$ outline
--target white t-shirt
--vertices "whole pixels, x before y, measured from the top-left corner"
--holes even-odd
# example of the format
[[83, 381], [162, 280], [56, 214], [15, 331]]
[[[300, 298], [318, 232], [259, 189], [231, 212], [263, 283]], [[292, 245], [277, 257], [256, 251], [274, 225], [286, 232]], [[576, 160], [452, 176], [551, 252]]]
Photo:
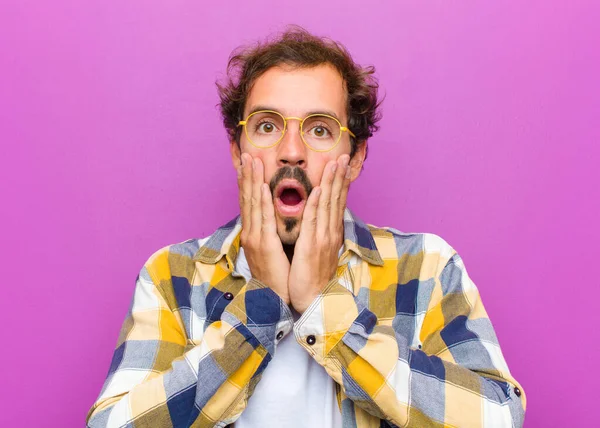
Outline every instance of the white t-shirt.
[[[304, 427], [319, 428], [337, 428], [342, 426], [342, 420], [335, 393], [335, 382], [296, 340], [292, 332], [278, 343], [274, 357], [263, 372], [262, 377], [241, 416], [234, 424], [235, 428], [249, 428], [271, 426], [286, 428]], [[249, 280], [251, 275], [243, 249], [240, 247], [235, 270]], [[301, 316], [292, 309], [295, 321]]]

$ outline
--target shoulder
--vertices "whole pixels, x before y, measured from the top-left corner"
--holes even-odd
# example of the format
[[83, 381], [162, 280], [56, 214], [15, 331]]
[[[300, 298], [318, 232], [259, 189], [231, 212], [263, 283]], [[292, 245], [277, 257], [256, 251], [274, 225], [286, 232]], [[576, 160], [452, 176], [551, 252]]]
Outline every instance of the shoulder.
[[151, 271], [156, 272], [161, 278], [166, 276], [170, 271], [173, 275], [187, 277], [193, 273], [193, 267], [197, 261], [215, 263], [221, 254], [225, 254], [233, 243], [241, 227], [241, 219], [239, 215], [226, 224], [218, 228], [212, 234], [199, 238], [193, 238], [180, 242], [164, 246], [153, 253], [147, 260], [145, 267]]
[[187, 271], [189, 266], [193, 266], [194, 262], [194, 257], [202, 245], [209, 240], [212, 235], [201, 238], [193, 238], [180, 242], [170, 244], [162, 247], [155, 251], [149, 256], [143, 266], [153, 278], [158, 281], [166, 279], [183, 271]]
[[402, 269], [408, 272], [412, 272], [421, 280], [427, 280], [433, 278], [440, 278], [436, 283], [441, 289], [441, 296], [459, 290], [463, 292], [477, 289], [468, 276], [462, 259], [453, 247], [442, 237], [434, 233], [407, 233], [391, 227], [379, 227], [368, 225], [381, 256], [385, 260], [399, 261], [388, 265], [394, 269]]
[[424, 232], [405, 232], [389, 226], [376, 226], [371, 224], [367, 224], [379, 251], [383, 259], [398, 258], [407, 255], [421, 255], [425, 258], [435, 258], [447, 261], [457, 254], [455, 250], [444, 238], [434, 233]]

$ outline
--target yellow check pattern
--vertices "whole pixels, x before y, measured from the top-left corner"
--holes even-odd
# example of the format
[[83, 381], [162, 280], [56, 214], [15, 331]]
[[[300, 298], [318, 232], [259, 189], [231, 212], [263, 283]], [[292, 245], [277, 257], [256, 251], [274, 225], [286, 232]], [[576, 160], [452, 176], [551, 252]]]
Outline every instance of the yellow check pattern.
[[458, 254], [442, 239], [434, 234], [404, 233], [391, 228], [366, 225], [347, 208], [344, 215], [344, 250], [339, 259], [337, 274], [295, 324], [289, 309], [273, 290], [253, 279], [248, 282], [234, 268], [239, 248], [240, 216], [225, 225], [209, 237], [164, 247], [148, 259], [137, 278], [130, 308], [120, 333], [105, 384], [86, 418], [87, 427], [223, 427], [234, 422], [244, 410], [262, 374], [273, 357], [280, 339], [291, 333], [335, 381], [344, 427], [522, 427], [527, 397], [519, 383], [511, 376], [477, 289]]

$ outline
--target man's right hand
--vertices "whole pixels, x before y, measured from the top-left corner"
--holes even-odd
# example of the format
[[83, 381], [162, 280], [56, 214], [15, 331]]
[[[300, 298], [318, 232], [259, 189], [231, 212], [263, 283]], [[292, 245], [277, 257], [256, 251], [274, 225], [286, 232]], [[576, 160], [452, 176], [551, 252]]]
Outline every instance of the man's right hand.
[[288, 280], [290, 264], [278, 235], [273, 200], [269, 187], [264, 180], [264, 170], [262, 161], [258, 158], [253, 159], [248, 153], [241, 154], [242, 164], [237, 169], [239, 193], [239, 200], [242, 219], [242, 228], [240, 240], [253, 278], [272, 288], [288, 305], [290, 302], [288, 288]]

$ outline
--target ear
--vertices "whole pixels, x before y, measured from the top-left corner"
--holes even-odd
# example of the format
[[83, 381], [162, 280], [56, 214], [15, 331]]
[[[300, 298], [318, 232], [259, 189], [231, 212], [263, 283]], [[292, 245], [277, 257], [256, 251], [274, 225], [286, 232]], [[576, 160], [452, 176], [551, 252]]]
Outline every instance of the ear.
[[230, 141], [230, 149], [232, 161], [235, 170], [237, 167], [241, 165], [241, 151], [239, 146], [235, 140], [231, 140], [233, 141]]
[[351, 175], [350, 180], [352, 182], [358, 178], [362, 170], [363, 164], [365, 159], [367, 146], [368, 142], [366, 139], [364, 142], [360, 144], [351, 160], [350, 160], [349, 164], [351, 168]]

